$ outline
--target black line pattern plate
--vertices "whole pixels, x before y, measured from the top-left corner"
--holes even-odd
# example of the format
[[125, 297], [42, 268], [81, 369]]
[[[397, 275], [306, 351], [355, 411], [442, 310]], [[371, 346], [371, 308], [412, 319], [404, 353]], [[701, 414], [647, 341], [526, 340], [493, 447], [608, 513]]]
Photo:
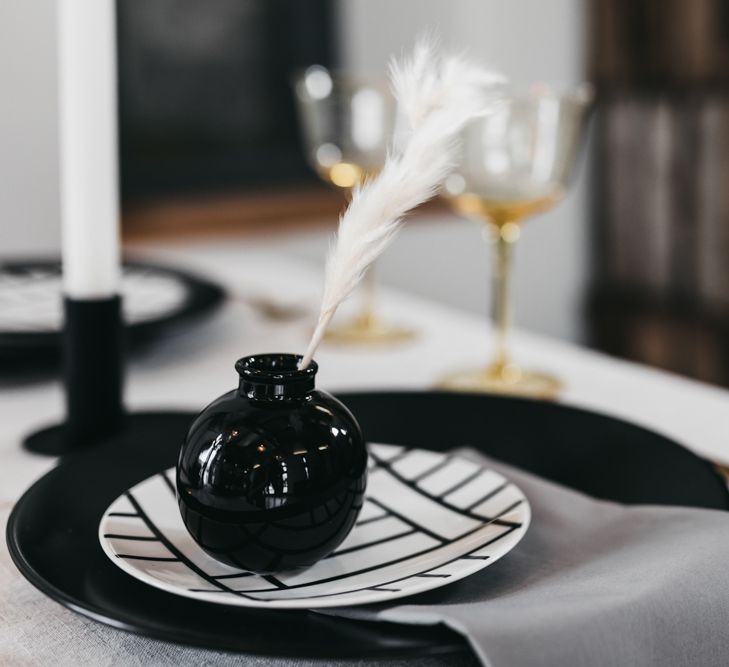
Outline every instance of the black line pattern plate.
[[261, 576], [221, 564], [202, 551], [188, 534], [179, 515], [174, 490], [174, 469], [170, 469], [141, 482], [117, 498], [104, 513], [99, 528], [100, 544], [109, 558], [124, 571], [143, 582], [172, 593], [204, 601], [248, 607], [283, 608], [319, 608], [381, 602], [430, 590], [463, 578], [486, 567], [513, 549], [527, 531], [531, 514], [528, 501], [518, 487], [499, 474], [457, 455], [390, 445], [371, 444], [368, 495], [354, 530], [335, 552], [310, 568]]
[[[60, 265], [52, 263], [5, 266], [0, 273], [0, 332], [58, 332], [62, 328], [63, 314], [62, 310]], [[139, 265], [125, 265], [123, 272], [121, 288], [123, 296], [124, 321], [131, 325], [161, 318], [178, 311], [185, 306], [188, 299], [188, 288], [176, 275], [154, 267]]]

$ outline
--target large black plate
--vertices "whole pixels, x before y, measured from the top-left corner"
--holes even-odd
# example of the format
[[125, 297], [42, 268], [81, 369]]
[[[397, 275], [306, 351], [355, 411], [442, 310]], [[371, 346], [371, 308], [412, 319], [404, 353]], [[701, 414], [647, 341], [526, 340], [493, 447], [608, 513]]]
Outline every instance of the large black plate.
[[[148, 263], [125, 261], [123, 267], [124, 271], [133, 271], [142, 276], [146, 273], [175, 280], [184, 288], [185, 298], [177, 308], [138, 320], [125, 327], [126, 343], [130, 349], [146, 344], [180, 326], [185, 325], [209, 312], [221, 303], [225, 295], [221, 287], [200, 277], [184, 271]], [[56, 367], [61, 357], [61, 332], [32, 326], [34, 303], [27, 303], [28, 330], [0, 330], [0, 370], [14, 374], [37, 369], [41, 367], [46, 369]], [[18, 280], [33, 281], [35, 275], [58, 276], [60, 282], [61, 266], [59, 260], [24, 260], [0, 262], [0, 274]]]
[[[97, 531], [102, 512], [123, 490], [175, 462], [179, 444], [192, 414], [143, 414], [133, 418], [130, 432], [95, 448], [69, 458], [33, 485], [15, 506], [8, 523], [7, 538], [12, 557], [23, 574], [42, 591], [69, 608], [109, 625], [149, 636], [199, 646], [270, 655], [328, 658], [351, 656], [379, 658], [424, 654], [465, 654], [468, 650], [463, 639], [444, 627], [424, 628], [336, 619], [311, 612], [287, 612], [231, 608], [177, 597], [135, 581], [109, 562], [98, 544]], [[494, 456], [595, 495], [629, 503], [658, 503], [729, 509], [729, 493], [710, 465], [666, 438], [618, 420], [562, 406], [514, 399], [439, 393], [372, 393], [341, 396], [359, 418], [368, 440], [414, 445], [440, 450], [468, 444]]]

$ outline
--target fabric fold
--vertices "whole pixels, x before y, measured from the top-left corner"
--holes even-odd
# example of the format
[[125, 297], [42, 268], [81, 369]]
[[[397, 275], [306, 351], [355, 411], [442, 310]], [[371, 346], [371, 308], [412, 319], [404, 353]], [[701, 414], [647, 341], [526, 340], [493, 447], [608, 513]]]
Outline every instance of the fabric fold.
[[465, 636], [482, 663], [491, 667], [545, 665], [662, 665], [726, 665], [729, 660], [729, 588], [729, 513], [716, 510], [658, 506], [627, 506], [595, 499], [488, 458], [468, 449], [460, 452], [508, 477], [522, 489], [531, 503], [533, 515], [531, 527], [521, 543], [500, 561], [463, 580], [420, 595], [388, 604], [325, 610], [327, 614], [387, 622], [426, 624], [443, 623]]

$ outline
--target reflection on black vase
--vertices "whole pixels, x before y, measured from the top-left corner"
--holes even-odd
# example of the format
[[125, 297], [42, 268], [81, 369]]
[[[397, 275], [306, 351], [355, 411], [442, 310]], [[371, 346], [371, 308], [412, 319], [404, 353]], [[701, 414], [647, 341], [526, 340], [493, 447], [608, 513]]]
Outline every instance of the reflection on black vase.
[[313, 388], [317, 366], [314, 362], [304, 371], [296, 369], [300, 356], [287, 354], [246, 356], [235, 364], [240, 376], [239, 388], [216, 399], [194, 420], [180, 454], [177, 469], [178, 502], [185, 526], [199, 545], [214, 558], [230, 565], [259, 573], [311, 565], [333, 551], [351, 531], [363, 502], [366, 483], [367, 454], [360, 428], [351, 413], [336, 398]]

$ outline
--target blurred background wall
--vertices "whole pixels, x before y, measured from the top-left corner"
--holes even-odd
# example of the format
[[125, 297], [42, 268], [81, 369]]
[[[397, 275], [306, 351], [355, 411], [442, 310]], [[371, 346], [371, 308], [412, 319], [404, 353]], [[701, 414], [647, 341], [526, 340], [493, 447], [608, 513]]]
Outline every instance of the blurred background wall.
[[56, 45], [55, 0], [4, 0], [0, 5], [0, 151], [0, 252], [3, 257], [36, 254], [57, 253], [60, 246], [57, 126], [57, 102], [55, 61]]
[[[345, 69], [379, 78], [384, 74], [388, 57], [409, 48], [422, 30], [434, 29], [446, 44], [496, 65], [518, 82], [548, 81], [568, 85], [584, 77], [585, 20], [583, 3], [578, 0], [516, 0], [505, 4], [496, 0], [399, 0], [339, 0], [331, 4], [334, 59]], [[2, 254], [6, 256], [53, 252], [58, 246], [54, 9], [52, 0], [4, 0], [0, 9], [0, 44], [5, 54], [0, 65], [0, 84], [4, 93], [0, 140]], [[521, 326], [573, 340], [582, 339], [581, 301], [587, 281], [585, 199], [585, 175], [561, 207], [529, 223], [517, 256], [516, 292], [518, 317]], [[477, 312], [487, 312], [487, 291], [490, 257], [478, 226], [455, 218], [444, 209], [424, 215], [422, 222], [412, 223], [380, 265], [382, 281]], [[137, 33], [154, 34], [172, 50], [179, 41], [187, 44], [191, 60], [232, 20], [262, 10], [261, 0], [213, 0], [203, 3], [186, 0], [151, 0], [140, 6], [120, 5], [120, 25]], [[307, 226], [303, 233], [289, 226], [277, 239], [283, 252], [319, 261], [325, 250], [330, 227]], [[133, 62], [141, 48], [131, 35], [122, 40], [122, 62]], [[244, 31], [239, 39], [259, 53], [272, 44], [255, 43]], [[317, 212], [315, 205], [311, 215], [333, 219], [336, 207]], [[252, 178], [242, 169], [240, 189], [250, 189]], [[166, 19], [176, 8], [178, 17], [171, 25], [153, 25]], [[285, 10], [287, 3], [268, 2]], [[310, 6], [321, 12], [321, 2]]]

